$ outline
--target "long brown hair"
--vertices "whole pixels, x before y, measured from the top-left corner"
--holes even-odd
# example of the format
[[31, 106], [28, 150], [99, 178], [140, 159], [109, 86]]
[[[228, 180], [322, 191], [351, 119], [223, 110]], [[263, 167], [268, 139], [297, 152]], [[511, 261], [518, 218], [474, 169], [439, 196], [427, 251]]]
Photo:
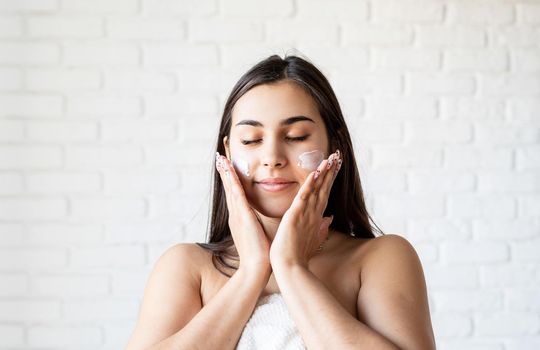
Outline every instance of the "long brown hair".
[[[301, 57], [290, 55], [282, 59], [277, 55], [272, 55], [258, 63], [242, 76], [233, 88], [225, 104], [215, 150], [221, 154], [226, 154], [222, 139], [230, 134], [232, 119], [232, 110], [235, 104], [247, 91], [261, 84], [270, 84], [285, 81], [296, 83], [311, 95], [317, 105], [321, 116], [326, 126], [330, 150], [340, 149], [343, 159], [343, 165], [333, 184], [324, 216], [335, 216], [330, 227], [339, 232], [359, 238], [375, 238], [375, 231], [383, 235], [382, 231], [375, 223], [367, 211], [359, 175], [356, 163], [351, 139], [339, 104], [334, 92], [325, 76], [311, 63]], [[208, 243], [196, 243], [200, 246], [211, 251], [214, 266], [225, 275], [230, 276], [221, 267], [236, 268], [224, 261], [225, 257], [238, 261], [237, 253], [230, 251], [234, 244], [228, 224], [229, 213], [226, 203], [225, 192], [218, 172], [213, 166], [213, 185], [212, 208], [209, 229], [207, 227]]]

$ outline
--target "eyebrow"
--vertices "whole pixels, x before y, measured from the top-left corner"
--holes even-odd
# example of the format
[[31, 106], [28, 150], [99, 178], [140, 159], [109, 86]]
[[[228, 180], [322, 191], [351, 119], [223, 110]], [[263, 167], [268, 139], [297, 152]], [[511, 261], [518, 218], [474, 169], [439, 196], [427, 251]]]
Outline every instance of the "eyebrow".
[[[304, 121], [308, 121], [314, 123], [316, 122], [314, 120], [310, 118], [305, 116], [300, 115], [298, 116], [293, 116], [283, 120], [278, 124], [281, 126], [287, 126], [297, 122]], [[239, 122], [234, 126], [244, 125], [248, 125], [256, 127], [264, 127], [264, 125], [258, 121], [246, 119]]]

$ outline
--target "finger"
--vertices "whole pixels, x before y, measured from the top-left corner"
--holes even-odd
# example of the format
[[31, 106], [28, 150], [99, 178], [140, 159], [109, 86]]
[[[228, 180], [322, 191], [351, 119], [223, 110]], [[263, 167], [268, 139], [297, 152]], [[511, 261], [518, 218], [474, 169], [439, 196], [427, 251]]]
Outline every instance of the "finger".
[[310, 198], [312, 197], [315, 180], [316, 171], [312, 171], [314, 172], [309, 173], [307, 177], [302, 185], [298, 191], [291, 205], [290, 209], [301, 210], [302, 213]]
[[329, 157], [329, 161], [330, 167], [327, 172], [320, 187], [319, 194], [318, 199], [319, 197], [319, 203], [327, 200], [332, 186], [336, 176], [335, 176], [341, 163], [341, 159], [338, 159], [340, 153], [336, 152]]
[[216, 157], [216, 166], [220, 174], [225, 189], [228, 207], [237, 204], [248, 205], [244, 190], [238, 177], [235, 169], [231, 162], [225, 157], [218, 154], [217, 152]]

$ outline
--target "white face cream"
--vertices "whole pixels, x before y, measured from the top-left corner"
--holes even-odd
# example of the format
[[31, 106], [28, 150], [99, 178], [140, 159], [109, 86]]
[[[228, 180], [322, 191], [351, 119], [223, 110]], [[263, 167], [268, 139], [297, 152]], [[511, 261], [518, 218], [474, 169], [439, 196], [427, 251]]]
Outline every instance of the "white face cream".
[[323, 160], [324, 160], [324, 154], [323, 152], [318, 150], [313, 150], [315, 151], [305, 152], [303, 153], [298, 156], [298, 165], [304, 169], [308, 170], [309, 171], [315, 171]]
[[249, 168], [250, 166], [249, 162], [243, 159], [239, 158], [234, 158], [236, 159], [232, 159], [232, 163], [236, 170], [241, 172], [243, 174], [248, 177], [250, 176]]

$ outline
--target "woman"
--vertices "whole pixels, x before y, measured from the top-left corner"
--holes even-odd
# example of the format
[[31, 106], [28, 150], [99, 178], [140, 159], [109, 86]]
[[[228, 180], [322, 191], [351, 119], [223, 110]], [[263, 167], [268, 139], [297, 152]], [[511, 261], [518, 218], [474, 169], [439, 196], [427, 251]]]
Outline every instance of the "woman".
[[413, 247], [400, 235], [375, 236], [365, 204], [350, 137], [336, 97], [327, 80], [317, 68], [302, 58], [290, 56], [283, 59], [275, 55], [258, 63], [243, 76], [233, 89], [225, 105], [218, 138], [209, 244], [178, 244], [168, 249], [157, 261], [146, 288], [137, 324], [127, 349], [368, 349], [435, 349], [435, 344], [430, 318], [425, 281], [420, 261]]

